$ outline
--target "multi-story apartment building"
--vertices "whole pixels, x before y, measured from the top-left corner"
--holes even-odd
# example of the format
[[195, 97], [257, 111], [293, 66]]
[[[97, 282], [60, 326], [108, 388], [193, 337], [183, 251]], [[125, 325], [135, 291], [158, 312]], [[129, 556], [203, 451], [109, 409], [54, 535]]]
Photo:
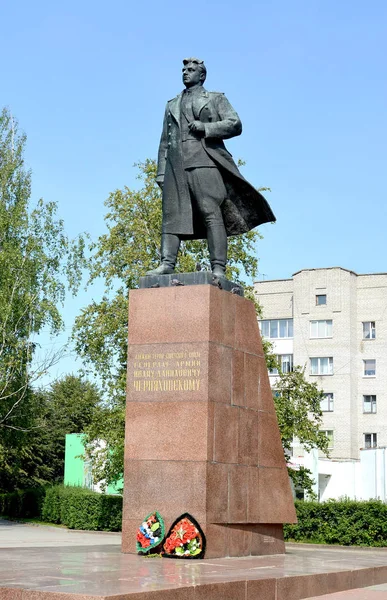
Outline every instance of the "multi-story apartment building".
[[[292, 369], [294, 364], [304, 366], [307, 380], [316, 382], [325, 395], [322, 405], [324, 429], [330, 441], [332, 458], [358, 458], [360, 448], [387, 446], [387, 273], [367, 274], [358, 275], [352, 271], [338, 267], [301, 270], [293, 275], [291, 279], [259, 281], [255, 283], [255, 291], [263, 310], [263, 319], [260, 324], [262, 334], [272, 341], [284, 371]], [[275, 383], [275, 373], [271, 373], [271, 380]]]

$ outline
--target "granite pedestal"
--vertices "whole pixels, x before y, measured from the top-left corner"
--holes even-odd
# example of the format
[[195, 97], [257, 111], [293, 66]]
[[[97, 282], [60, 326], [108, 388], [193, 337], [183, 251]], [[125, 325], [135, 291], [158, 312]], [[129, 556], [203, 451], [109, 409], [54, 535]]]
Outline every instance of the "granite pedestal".
[[182, 513], [189, 512], [199, 521], [207, 538], [206, 558], [275, 554], [284, 552], [282, 523], [297, 521], [254, 306], [251, 301], [210, 285], [185, 286], [132, 290], [129, 297], [129, 335], [123, 519], [122, 549], [123, 553], [135, 553], [136, 529], [148, 513], [158, 510], [165, 519], [167, 528]]
[[[96, 533], [96, 545], [90, 546], [37, 548], [29, 547], [23, 542], [22, 547], [0, 549], [0, 600], [299, 600], [349, 589], [380, 584], [387, 581], [387, 552], [380, 548], [326, 548], [322, 546], [287, 545], [285, 555], [219, 559], [187, 560], [145, 559], [140, 556], [120, 553], [120, 546], [102, 546], [100, 536]], [[355, 597], [364, 600], [369, 598], [365, 590]]]

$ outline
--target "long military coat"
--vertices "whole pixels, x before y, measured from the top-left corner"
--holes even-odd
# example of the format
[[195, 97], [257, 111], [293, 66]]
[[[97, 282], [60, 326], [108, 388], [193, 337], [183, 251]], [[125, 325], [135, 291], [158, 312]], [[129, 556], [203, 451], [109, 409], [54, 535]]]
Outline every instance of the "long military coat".
[[[205, 150], [217, 166], [223, 178], [227, 192], [227, 197], [221, 205], [227, 236], [242, 234], [263, 223], [275, 221], [275, 217], [266, 199], [249, 183], [243, 178], [222, 140], [242, 134], [242, 124], [236, 112], [222, 93], [208, 92], [203, 87], [199, 94], [194, 96], [193, 109], [195, 120], [199, 120], [205, 124], [205, 136], [200, 140]], [[177, 234], [183, 239], [206, 239], [206, 231], [199, 215], [193, 214], [187, 180], [183, 164], [180, 123], [182, 93], [167, 103], [159, 149], [157, 181], [164, 179], [163, 194], [163, 219], [162, 232]]]

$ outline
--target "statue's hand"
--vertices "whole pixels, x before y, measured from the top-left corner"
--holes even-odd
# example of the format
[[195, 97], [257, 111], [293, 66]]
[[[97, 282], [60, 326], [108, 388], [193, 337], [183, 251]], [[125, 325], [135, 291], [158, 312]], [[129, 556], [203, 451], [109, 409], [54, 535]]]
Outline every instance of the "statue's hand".
[[200, 135], [204, 135], [205, 131], [205, 127], [203, 122], [195, 120], [189, 124], [189, 130], [194, 133], [196, 133]]
[[160, 180], [158, 180], [157, 183], [161, 190], [163, 190], [164, 183], [164, 179]]

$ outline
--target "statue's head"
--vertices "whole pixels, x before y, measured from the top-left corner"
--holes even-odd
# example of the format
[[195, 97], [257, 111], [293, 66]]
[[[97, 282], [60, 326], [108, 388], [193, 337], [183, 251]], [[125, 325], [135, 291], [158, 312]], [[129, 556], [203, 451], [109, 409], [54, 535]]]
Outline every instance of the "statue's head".
[[206, 78], [207, 71], [203, 61], [197, 58], [191, 57], [183, 59], [183, 67], [182, 71], [183, 75], [183, 81], [184, 85], [188, 88], [198, 84], [203, 85]]

